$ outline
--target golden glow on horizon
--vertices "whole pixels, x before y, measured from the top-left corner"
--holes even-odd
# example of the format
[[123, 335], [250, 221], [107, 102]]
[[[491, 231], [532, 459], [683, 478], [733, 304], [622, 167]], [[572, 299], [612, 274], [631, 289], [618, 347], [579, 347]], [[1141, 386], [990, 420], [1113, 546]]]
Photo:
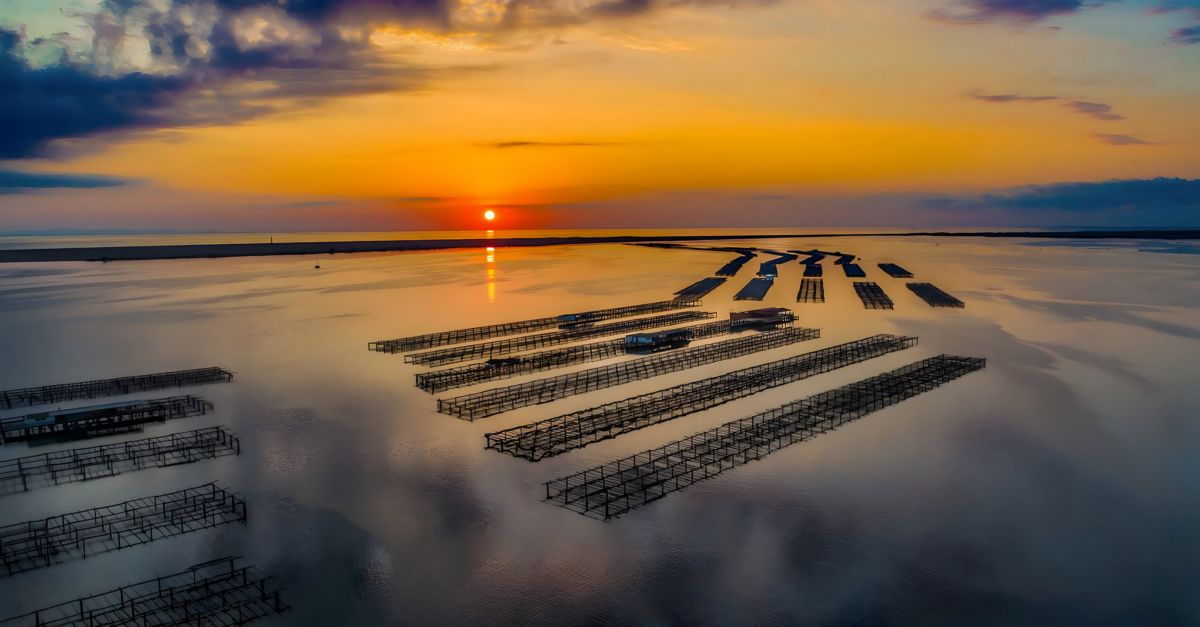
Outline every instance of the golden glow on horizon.
[[[681, 222], [704, 217], [683, 208], [694, 195], [736, 192], [770, 198], [956, 193], [1062, 181], [1195, 176], [1200, 127], [1193, 121], [1200, 90], [1188, 79], [1196, 73], [1185, 47], [1112, 45], [1079, 28], [1050, 33], [946, 26], [906, 3], [877, 3], [867, 12], [835, 0], [773, 3], [717, 14], [707, 7], [681, 7], [651, 29], [637, 23], [582, 25], [504, 39], [488, 35], [504, 5], [496, 0], [467, 0], [454, 13], [457, 35], [392, 24], [364, 34], [396, 64], [396, 90], [305, 102], [271, 101], [282, 114], [257, 117], [242, 124], [194, 126], [136, 135], [35, 169], [51, 172], [110, 175], [147, 183], [77, 194], [72, 211], [91, 216], [95, 195], [147, 194], [144, 204], [170, 208], [184, 200], [163, 200], [174, 189], [247, 196], [251, 201], [222, 203], [222, 209], [188, 209], [191, 213], [234, 223], [261, 214], [238, 208], [300, 198], [277, 217], [354, 221], [357, 228], [409, 227], [492, 231], [498, 216], [491, 207], [505, 207], [505, 232], [558, 224], [584, 211], [562, 206], [630, 201], [628, 212], [595, 210], [611, 226], [642, 221], [673, 210]], [[973, 89], [1110, 103], [1123, 120], [1081, 115], [1057, 103], [988, 103], [966, 96]], [[1090, 80], [1097, 75], [1138, 76], [1153, 67], [1159, 88], [1133, 91], [1125, 83]], [[28, 195], [18, 199], [32, 221], [43, 207], [68, 200]], [[1096, 138], [1107, 133], [1144, 138], [1145, 145], [1107, 145]], [[668, 202], [642, 201], [657, 194], [679, 194]], [[1041, 72], [1046, 59], [1056, 59], [1053, 76]]]

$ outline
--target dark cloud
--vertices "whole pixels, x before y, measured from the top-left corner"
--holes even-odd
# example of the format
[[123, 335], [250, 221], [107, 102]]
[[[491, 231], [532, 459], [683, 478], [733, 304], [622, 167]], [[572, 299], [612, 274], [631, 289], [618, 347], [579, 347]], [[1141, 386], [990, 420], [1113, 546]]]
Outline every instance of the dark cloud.
[[96, 175], [44, 173], [29, 172], [0, 168], [0, 194], [25, 193], [38, 190], [51, 189], [90, 189], [121, 186], [131, 184], [136, 181], [122, 178]]
[[1142, 222], [1166, 224], [1171, 223], [1183, 223], [1194, 224], [1200, 220], [1200, 179], [1156, 178], [1115, 180], [1096, 182], [1074, 182], [1028, 186], [969, 197], [940, 197], [929, 200], [929, 204], [938, 208], [997, 209], [1027, 212], [1062, 212], [1084, 214], [1118, 214], [1128, 218], [1128, 224]]
[[522, 148], [552, 148], [575, 147], [599, 147], [627, 145], [621, 142], [599, 142], [577, 141], [558, 142], [544, 141], [503, 141], [483, 144], [480, 146], [499, 149]]
[[[70, 145], [72, 140], [110, 131], [133, 131], [210, 124], [229, 124], [317, 100], [342, 96], [419, 89], [437, 77], [487, 68], [424, 68], [380, 50], [369, 38], [375, 28], [386, 26], [445, 34], [464, 32], [484, 36], [642, 14], [664, 6], [724, 4], [733, 0], [511, 0], [488, 7], [498, 13], [485, 17], [453, 0], [105, 0], [97, 11], [80, 15], [94, 31], [90, 42], [70, 41], [66, 36], [24, 38], [18, 30], [0, 28], [0, 159], [38, 156]], [[142, 49], [149, 50], [149, 58], [129, 52]], [[514, 147], [538, 142], [512, 142]]]
[[1079, 100], [1067, 100], [1059, 96], [1047, 95], [1030, 96], [1015, 94], [987, 94], [978, 90], [968, 91], [968, 97], [978, 100], [993, 103], [1028, 103], [1062, 101], [1063, 106], [1076, 113], [1107, 121], [1124, 120], [1124, 116], [1114, 113], [1112, 105], [1104, 103]]
[[1113, 106], [1103, 103], [1075, 100], [1064, 103], [1064, 106], [1078, 113], [1096, 118], [1101, 120], [1112, 121], [1125, 119], [1124, 116], [1112, 113]]
[[1200, 25], [1180, 28], [1173, 31], [1170, 37], [1170, 42], [1187, 45], [1200, 44]]
[[97, 76], [77, 66], [66, 64], [33, 69], [18, 57], [21, 39], [17, 33], [0, 29], [0, 131], [0, 158], [27, 157], [46, 141], [89, 134], [98, 131], [154, 124], [155, 112], [168, 104], [189, 85], [187, 78], [154, 76], [138, 73], [115, 77]]
[[961, 0], [952, 6], [934, 11], [930, 16], [942, 21], [965, 24], [972, 24], [992, 22], [1015, 22], [1032, 23], [1053, 16], [1074, 13], [1086, 8], [1103, 4], [1110, 0], [1096, 0], [1089, 2], [1082, 0]]
[[1147, 141], [1133, 136], [1122, 134], [1093, 134], [1095, 138], [1106, 144], [1116, 146], [1145, 145], [1156, 145], [1155, 142]]
[[967, 93], [969, 97], [986, 102], [999, 103], [1026, 102], [1038, 102], [1059, 100], [1059, 96], [1029, 96], [1014, 94], [988, 94], [975, 90]]
[[[1085, 10], [1119, 2], [1122, 0], [957, 0], [952, 5], [929, 12], [929, 18], [953, 24], [1011, 23], [1029, 25], [1054, 16], [1073, 14]], [[1154, 13], [1179, 13], [1187, 20], [1200, 20], [1200, 0], [1162, 0], [1150, 10]], [[1170, 34], [1168, 41], [1179, 44], [1200, 44], [1200, 23], [1178, 28]]]

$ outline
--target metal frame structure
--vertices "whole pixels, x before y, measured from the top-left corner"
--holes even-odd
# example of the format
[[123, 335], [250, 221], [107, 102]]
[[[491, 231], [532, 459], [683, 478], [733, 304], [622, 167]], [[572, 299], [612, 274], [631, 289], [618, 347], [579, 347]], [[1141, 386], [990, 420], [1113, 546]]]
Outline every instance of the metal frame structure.
[[916, 282], [911, 282], [906, 284], [907, 288], [923, 300], [930, 306], [940, 308], [965, 308], [965, 303], [930, 283]]
[[734, 296], [734, 300], [752, 300], [761, 301], [775, 282], [769, 278], [757, 277], [752, 279]]
[[233, 381], [233, 373], [218, 367], [195, 369], [115, 378], [0, 391], [0, 406], [6, 409], [59, 403], [67, 401], [122, 395], [145, 391]]
[[192, 394], [158, 399], [147, 399], [114, 406], [100, 406], [93, 408], [82, 408], [67, 421], [38, 424], [35, 419], [42, 414], [15, 417], [0, 420], [0, 443], [57, 438], [82, 438], [140, 430], [143, 424], [206, 414], [213, 409], [213, 404]]
[[892, 278], [910, 278], [914, 276], [910, 271], [894, 263], [880, 263], [876, 265]]
[[867, 282], [857, 281], [853, 283], [854, 290], [863, 304], [864, 308], [872, 310], [890, 310], [894, 308], [893, 302], [880, 286], [873, 282]]
[[623, 434], [705, 410], [770, 389], [915, 346], [918, 338], [889, 335], [878, 335], [867, 338], [675, 386], [485, 435], [486, 447], [535, 462]]
[[[498, 363], [474, 363], [415, 375], [417, 387], [431, 393], [437, 393], [451, 389], [584, 363], [628, 355], [624, 339], [611, 340], [560, 348], [514, 357], [512, 362]], [[747, 329], [768, 330], [791, 327], [794, 321], [794, 316], [789, 319], [773, 322], [766, 326], [733, 325], [729, 320], [724, 320], [685, 327], [689, 331], [690, 339], [694, 341], [742, 331]]]
[[723, 277], [708, 277], [700, 280], [674, 293], [676, 298], [699, 299], [707, 295], [726, 282], [727, 279]]
[[482, 343], [464, 345], [405, 355], [405, 362], [425, 366], [435, 366], [504, 356], [509, 354], [606, 336], [678, 324], [717, 317], [715, 313], [704, 311], [683, 311], [642, 318], [636, 318], [569, 330], [553, 331]]
[[745, 252], [739, 257], [727, 263], [715, 272], [716, 276], [729, 277], [735, 276], [746, 263], [758, 255], [754, 253], [750, 252]]
[[246, 521], [246, 504], [243, 498], [210, 483], [178, 491], [0, 527], [0, 556], [8, 576], [62, 562], [148, 543], [161, 539], [232, 523]]
[[853, 278], [865, 278], [867, 275], [861, 266], [854, 263], [847, 262], [841, 264], [846, 277]]
[[663, 446], [550, 481], [545, 484], [547, 501], [594, 518], [609, 520], [688, 486], [767, 455], [786, 446], [809, 439], [869, 414], [936, 388], [953, 380], [986, 367], [984, 359], [942, 355], [716, 427]]
[[701, 302], [691, 299], [682, 298], [670, 300], [548, 317], [432, 333], [396, 339], [373, 341], [368, 344], [369, 350], [390, 353], [408, 352], [452, 344], [477, 341], [494, 337], [519, 334], [553, 328], [568, 322], [577, 324], [588, 323], [699, 306]]
[[0, 461], [0, 494], [31, 490], [36, 487], [91, 480], [150, 468], [174, 466], [230, 455], [240, 455], [240, 441], [227, 427], [217, 426], [143, 439], [57, 451]]
[[107, 592], [80, 598], [0, 621], [0, 625], [11, 627], [87, 627], [124, 625], [166, 627], [186, 627], [191, 626], [222, 627], [241, 625], [288, 610], [270, 576], [263, 574], [253, 567], [238, 565], [239, 557], [227, 557], [195, 565], [180, 572], [124, 586]]
[[825, 303], [825, 295], [823, 283], [823, 279], [817, 278], [802, 278], [796, 298], [796, 302], [813, 303]]
[[712, 344], [681, 349], [653, 355], [643, 358], [484, 391], [437, 401], [437, 411], [466, 420], [474, 420], [528, 406], [548, 403], [555, 400], [720, 361], [818, 338], [820, 334], [819, 330], [802, 328], [777, 330], [723, 341]]

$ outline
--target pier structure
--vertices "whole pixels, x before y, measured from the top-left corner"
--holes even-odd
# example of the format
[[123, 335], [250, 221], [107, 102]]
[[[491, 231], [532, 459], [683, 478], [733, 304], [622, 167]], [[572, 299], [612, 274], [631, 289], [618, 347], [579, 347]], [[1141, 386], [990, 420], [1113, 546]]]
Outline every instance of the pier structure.
[[734, 300], [750, 300], [761, 301], [773, 285], [773, 277], [757, 277], [752, 279], [734, 296]]
[[804, 254], [808, 254], [809, 256], [801, 261], [802, 264], [807, 266], [819, 264], [826, 256], [825, 254], [814, 251], [792, 251]]
[[818, 278], [823, 276], [823, 266], [813, 263], [815, 264], [804, 264], [803, 277]]
[[748, 250], [741, 253], [741, 256], [730, 261], [715, 272], [716, 276], [730, 277], [735, 276], [746, 263], [758, 255]]
[[880, 286], [873, 282], [856, 281], [853, 284], [855, 291], [863, 304], [864, 308], [874, 310], [889, 310], [893, 309], [893, 302]]
[[241, 497], [219, 488], [215, 482], [178, 491], [0, 527], [0, 556], [8, 576], [65, 561], [118, 550], [200, 530], [246, 520], [246, 503]]
[[965, 308], [965, 303], [930, 283], [916, 282], [906, 283], [906, 287], [932, 307], [943, 308]]
[[485, 435], [486, 447], [532, 461], [537, 461], [643, 428], [702, 411], [770, 389], [915, 346], [918, 338], [890, 335], [879, 335], [675, 386]]
[[842, 266], [845, 276], [851, 278], [862, 278], [866, 277], [866, 273], [860, 265], [852, 263], [843, 263]]
[[271, 576], [263, 574], [254, 567], [240, 565], [238, 557], [227, 557], [195, 565], [180, 572], [124, 586], [107, 592], [79, 598], [0, 621], [1, 627], [72, 627], [121, 625], [167, 627], [216, 626], [244, 625], [260, 618], [283, 613], [289, 609], [283, 602]]
[[226, 427], [218, 426], [129, 441], [50, 452], [0, 461], [0, 494], [31, 490], [40, 487], [84, 481], [152, 468], [175, 466], [230, 455], [240, 455], [240, 442], [236, 435]]
[[831, 253], [838, 256], [834, 263], [838, 265], [843, 265], [852, 263], [856, 259], [856, 255], [850, 254], [844, 254], [839, 252]]
[[722, 425], [660, 447], [546, 482], [545, 500], [593, 518], [608, 520], [694, 484], [798, 442], [806, 440], [984, 368], [985, 359], [942, 355], [914, 363], [895, 370]]
[[437, 411], [466, 420], [474, 420], [528, 406], [547, 403], [563, 398], [721, 361], [817, 338], [821, 335], [818, 329], [792, 328], [766, 332], [705, 345], [674, 350], [638, 359], [445, 399], [437, 399]]
[[709, 277], [696, 282], [675, 293], [676, 298], [687, 299], [697, 299], [702, 298], [726, 282], [727, 279], [723, 277]]
[[139, 392], [233, 381], [233, 373], [218, 367], [204, 368], [88, 381], [0, 391], [0, 407], [7, 409], [59, 403], [69, 401], [130, 394]]
[[580, 341], [594, 338], [668, 326], [717, 317], [713, 312], [691, 310], [664, 314], [643, 318], [636, 318], [567, 330], [553, 331], [475, 344], [448, 347], [425, 352], [407, 354], [404, 358], [406, 362], [424, 366], [439, 366], [453, 363], [502, 357], [510, 354]]
[[914, 276], [910, 271], [894, 263], [880, 263], [876, 265], [892, 278], [910, 278]]
[[692, 299], [680, 298], [670, 300], [548, 317], [432, 333], [396, 339], [373, 341], [368, 344], [369, 350], [390, 353], [408, 352], [446, 345], [477, 341], [494, 337], [520, 334], [568, 325], [578, 325], [602, 321], [699, 306], [700, 301]]
[[823, 283], [823, 279], [817, 278], [802, 278], [796, 298], [797, 302], [812, 303], [825, 303], [825, 295]]
[[23, 441], [60, 438], [65, 439], [82, 438], [140, 430], [144, 424], [206, 414], [213, 409], [212, 403], [191, 395], [141, 400], [38, 413], [0, 420], [0, 444]]
[[[416, 374], [416, 384], [418, 388], [431, 393], [437, 393], [451, 389], [584, 363], [628, 355], [628, 349], [624, 338], [570, 346], [488, 362], [468, 364], [445, 369]], [[765, 322], [755, 321], [753, 325], [722, 320], [685, 327], [690, 341], [705, 339], [738, 332], [751, 328], [762, 331], [790, 327], [794, 324], [794, 314]]]

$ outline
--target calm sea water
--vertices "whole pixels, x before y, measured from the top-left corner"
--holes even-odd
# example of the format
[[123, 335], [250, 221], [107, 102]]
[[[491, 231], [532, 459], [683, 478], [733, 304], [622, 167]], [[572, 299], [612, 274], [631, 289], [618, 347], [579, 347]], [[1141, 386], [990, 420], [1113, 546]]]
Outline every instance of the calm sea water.
[[[827, 267], [825, 305], [794, 304], [801, 267], [787, 264], [763, 305], [791, 306], [822, 339], [467, 423], [434, 412], [434, 397], [417, 390], [403, 357], [367, 352], [369, 340], [660, 299], [719, 268], [730, 255], [613, 245], [350, 255], [321, 258], [282, 257], [111, 263], [7, 264], [0, 270], [0, 389], [217, 364], [237, 372], [235, 383], [188, 389], [215, 402], [216, 413], [147, 428], [144, 437], [224, 423], [242, 436], [242, 456], [0, 497], [0, 525], [218, 481], [248, 498], [249, 524], [227, 526], [0, 579], [0, 618], [233, 554], [276, 574], [294, 611], [263, 625], [489, 624], [532, 623], [672, 624], [1177, 625], [1200, 623], [1200, 389], [1195, 384], [1200, 358], [1200, 257], [1119, 250], [1034, 247], [1025, 243], [867, 238], [761, 242], [771, 248], [825, 247], [853, 251], [897, 304], [894, 312], [864, 311], [842, 273]], [[543, 481], [665, 443], [715, 425], [940, 353], [987, 357], [987, 369], [604, 523], [543, 503]], [[485, 432], [882, 332], [918, 335], [920, 346], [533, 464], [483, 449]], [[892, 260], [968, 302], [964, 311], [933, 310], [873, 265]], [[753, 263], [704, 301], [721, 315], [748, 306], [730, 299], [753, 273]], [[31, 453], [25, 446], [8, 446], [0, 459]]]

